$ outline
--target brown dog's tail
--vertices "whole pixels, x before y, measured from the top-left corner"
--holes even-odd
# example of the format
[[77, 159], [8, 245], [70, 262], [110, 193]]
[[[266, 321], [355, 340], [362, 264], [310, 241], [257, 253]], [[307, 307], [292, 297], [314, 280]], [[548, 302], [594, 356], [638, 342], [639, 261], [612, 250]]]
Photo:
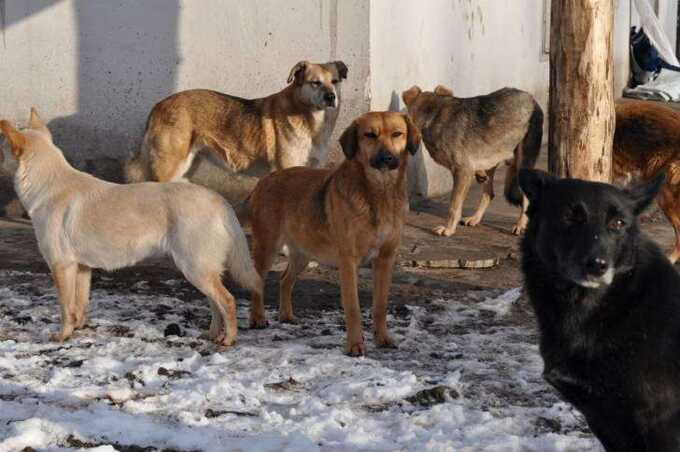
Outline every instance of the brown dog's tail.
[[515, 150], [514, 157], [512, 162], [507, 171], [505, 180], [504, 193], [508, 202], [517, 206], [521, 206], [523, 196], [519, 186], [518, 175], [520, 168], [533, 168], [538, 158], [542, 142], [544, 114], [539, 104], [534, 99], [534, 109], [530, 118], [528, 129], [524, 137]]

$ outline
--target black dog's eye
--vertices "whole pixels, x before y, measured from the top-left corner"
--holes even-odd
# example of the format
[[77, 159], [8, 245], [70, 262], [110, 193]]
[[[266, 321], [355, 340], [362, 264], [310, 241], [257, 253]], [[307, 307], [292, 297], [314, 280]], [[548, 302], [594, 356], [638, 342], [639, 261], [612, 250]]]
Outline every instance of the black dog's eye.
[[363, 135], [368, 138], [374, 139], [378, 137], [378, 135], [373, 132], [367, 132]]
[[577, 205], [570, 208], [564, 211], [562, 216], [564, 223], [575, 224], [582, 224], [586, 222], [587, 218], [586, 213], [582, 207]]
[[335, 79], [333, 81], [332, 79], [332, 84], [334, 85], [340, 82], [338, 81], [340, 80]]
[[399, 131], [396, 131], [392, 133], [392, 137], [395, 138], [397, 138], [403, 135], [403, 132]]
[[611, 231], [618, 231], [622, 230], [625, 226], [626, 224], [624, 220], [619, 218], [614, 218], [609, 222], [608, 227]]

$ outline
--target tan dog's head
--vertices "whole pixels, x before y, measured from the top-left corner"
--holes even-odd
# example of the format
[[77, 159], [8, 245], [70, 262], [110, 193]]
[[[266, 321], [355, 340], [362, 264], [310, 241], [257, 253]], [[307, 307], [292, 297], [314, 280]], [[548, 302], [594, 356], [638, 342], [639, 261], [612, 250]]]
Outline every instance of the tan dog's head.
[[304, 61], [300, 61], [291, 70], [288, 79], [288, 84], [293, 83], [298, 91], [300, 100], [316, 109], [336, 108], [339, 103], [339, 85], [341, 81], [347, 78], [348, 69], [346, 65], [341, 61], [330, 62], [322, 64], [317, 64]]
[[29, 154], [37, 151], [43, 148], [47, 145], [53, 147], [52, 136], [50, 132], [42, 121], [35, 108], [32, 108], [30, 116], [28, 128], [21, 131], [17, 130], [8, 120], [0, 120], [0, 132], [6, 138], [13, 157], [19, 162]]
[[439, 109], [442, 104], [448, 99], [453, 98], [453, 90], [442, 85], [438, 85], [433, 92], [422, 91], [420, 87], [415, 85], [402, 93], [402, 98], [408, 110], [410, 116], [418, 127], [423, 128]]
[[368, 171], [383, 173], [394, 170], [406, 163], [408, 154], [414, 155], [419, 147], [421, 139], [420, 132], [407, 115], [394, 112], [369, 112], [354, 120], [352, 124], [344, 131], [340, 138], [342, 149], [347, 159], [360, 161]]

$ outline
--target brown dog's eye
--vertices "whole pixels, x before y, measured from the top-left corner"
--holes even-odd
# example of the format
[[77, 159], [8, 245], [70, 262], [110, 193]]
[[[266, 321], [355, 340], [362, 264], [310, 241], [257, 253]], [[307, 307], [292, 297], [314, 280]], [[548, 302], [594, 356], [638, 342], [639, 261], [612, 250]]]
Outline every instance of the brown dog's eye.
[[368, 138], [374, 139], [378, 137], [374, 132], [367, 132], [363, 134], [365, 135], [364, 136]]
[[403, 132], [399, 131], [396, 131], [392, 133], [392, 137], [395, 138], [397, 138], [403, 135]]
[[314, 86], [317, 86], [315, 87], [321, 86], [321, 82], [319, 81], [311, 81], [313, 82], [309, 82]]
[[616, 218], [610, 221], [608, 226], [610, 230], [615, 231], [619, 231], [624, 228], [625, 224], [626, 225], [625, 221], [619, 218]]
[[334, 85], [340, 82], [338, 81], [340, 80], [335, 79], [333, 81], [332, 79], [332, 84]]

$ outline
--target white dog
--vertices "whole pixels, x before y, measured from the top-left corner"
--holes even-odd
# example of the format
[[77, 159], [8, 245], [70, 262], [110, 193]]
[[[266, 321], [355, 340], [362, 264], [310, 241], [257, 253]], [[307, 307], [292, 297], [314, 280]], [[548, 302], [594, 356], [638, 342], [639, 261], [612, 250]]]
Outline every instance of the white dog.
[[237, 332], [235, 299], [221, 283], [221, 274], [225, 266], [234, 279], [248, 289], [259, 290], [260, 278], [253, 266], [245, 236], [231, 207], [218, 195], [202, 187], [185, 183], [146, 183], [122, 185], [105, 182], [71, 167], [36, 112], [32, 108], [29, 129], [18, 131], [7, 121], [0, 121], [0, 129], [7, 139], [18, 165], [14, 178], [16, 192], [32, 220], [40, 250], [50, 268], [58, 290], [62, 313], [62, 331], [53, 338], [63, 342], [86, 323], [92, 267], [111, 270], [132, 265], [149, 256], [168, 253], [188, 280], [211, 300], [212, 319], [208, 336], [221, 345], [233, 345]]

